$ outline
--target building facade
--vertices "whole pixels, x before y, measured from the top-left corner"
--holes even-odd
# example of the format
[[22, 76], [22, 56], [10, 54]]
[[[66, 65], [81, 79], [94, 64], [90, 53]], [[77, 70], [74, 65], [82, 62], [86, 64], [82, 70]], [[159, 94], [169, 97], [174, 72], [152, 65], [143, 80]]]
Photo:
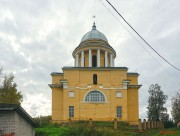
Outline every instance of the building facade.
[[132, 124], [137, 124], [139, 117], [138, 90], [141, 85], [138, 85], [138, 73], [129, 73], [127, 67], [115, 67], [115, 63], [116, 53], [114, 49], [110, 46], [107, 39], [104, 34], [97, 30], [94, 22], [91, 31], [87, 32], [83, 37], [78, 47], [73, 51], [72, 55], [74, 59], [74, 67], [62, 67], [62, 73], [56, 72], [51, 73], [52, 79], [52, 83], [49, 85], [52, 90], [52, 120], [55, 122], [59, 122], [66, 121], [70, 118], [76, 120], [87, 120], [91, 119], [94, 120], [109, 121], [115, 119], [122, 121], [127, 121]]
[[35, 132], [34, 128], [37, 127], [37, 124], [31, 117], [21, 106], [13, 104], [0, 104], [0, 136], [3, 135], [9, 135], [7, 134], [14, 136], [35, 136]]

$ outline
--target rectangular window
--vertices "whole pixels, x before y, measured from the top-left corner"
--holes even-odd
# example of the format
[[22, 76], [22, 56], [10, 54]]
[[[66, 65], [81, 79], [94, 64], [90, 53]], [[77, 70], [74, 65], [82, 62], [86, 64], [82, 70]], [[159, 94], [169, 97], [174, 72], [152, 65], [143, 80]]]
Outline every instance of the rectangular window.
[[122, 95], [120, 91], [117, 91], [116, 94], [117, 99], [118, 98], [122, 97]]
[[74, 92], [69, 92], [69, 97], [74, 97]]
[[122, 117], [122, 107], [121, 106], [117, 106], [117, 117], [120, 117], [118, 118]]
[[74, 106], [69, 106], [69, 118], [70, 118], [74, 117]]

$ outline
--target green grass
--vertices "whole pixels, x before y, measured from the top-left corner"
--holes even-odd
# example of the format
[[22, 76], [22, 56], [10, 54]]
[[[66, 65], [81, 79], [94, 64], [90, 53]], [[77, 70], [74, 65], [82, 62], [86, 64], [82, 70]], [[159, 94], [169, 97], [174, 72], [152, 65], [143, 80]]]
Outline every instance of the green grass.
[[[180, 129], [176, 128], [171, 128], [167, 129], [153, 129], [145, 131], [141, 133], [135, 135], [142, 136], [180, 136]], [[163, 131], [167, 133], [168, 132], [175, 132], [175, 134], [160, 134], [161, 131]]]
[[118, 129], [116, 130], [113, 129], [113, 127], [112, 123], [108, 122], [93, 122], [93, 125], [90, 129], [88, 122], [82, 121], [80, 122], [78, 122], [74, 123], [72, 127], [67, 126], [65, 127], [60, 127], [57, 125], [50, 125], [43, 127], [37, 128], [35, 129], [36, 133], [36, 136], [180, 136], [180, 129], [174, 128], [168, 129], [164, 129], [164, 132], [176, 132], [176, 134], [171, 134], [161, 135], [160, 133], [161, 129], [153, 129], [145, 131], [141, 133], [136, 129], [134, 129], [131, 127], [126, 123], [118, 123]]
[[43, 127], [39, 128], [36, 128], [35, 130], [36, 136], [66, 136], [69, 130], [69, 128], [67, 127], [59, 127], [56, 125], [51, 125]]

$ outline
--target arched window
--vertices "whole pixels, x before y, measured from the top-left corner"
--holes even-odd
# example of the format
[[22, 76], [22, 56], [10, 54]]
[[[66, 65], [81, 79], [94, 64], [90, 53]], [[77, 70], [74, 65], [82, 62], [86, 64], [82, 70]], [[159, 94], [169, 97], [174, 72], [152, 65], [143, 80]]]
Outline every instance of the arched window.
[[92, 58], [92, 67], [97, 67], [97, 59], [96, 55], [93, 55]]
[[85, 98], [85, 101], [88, 102], [105, 102], [105, 97], [101, 92], [94, 90], [96, 91], [92, 91], [87, 94]]

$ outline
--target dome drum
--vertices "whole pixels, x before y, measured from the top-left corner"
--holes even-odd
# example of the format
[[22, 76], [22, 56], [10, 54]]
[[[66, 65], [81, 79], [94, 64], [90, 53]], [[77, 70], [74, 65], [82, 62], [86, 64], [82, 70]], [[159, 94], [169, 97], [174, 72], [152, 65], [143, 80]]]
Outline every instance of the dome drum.
[[100, 48], [92, 49], [94, 48], [90, 48], [85, 50], [82, 50], [84, 49], [77, 51], [79, 52], [76, 52], [74, 59], [75, 63], [75, 67], [114, 67], [114, 64], [115, 54], [108, 50], [105, 50]]
[[113, 54], [114, 57], [116, 57], [116, 53], [114, 49], [109, 46], [110, 47], [104, 46], [100, 45], [102, 46], [92, 45], [90, 46], [89, 44], [88, 46], [86, 45], [84, 46], [78, 47], [74, 50], [72, 54], [73, 58], [75, 58], [76, 54], [81, 52], [83, 49], [85, 51], [91, 49], [91, 50], [95, 50], [99, 49], [103, 51], [107, 51], [112, 54]]

